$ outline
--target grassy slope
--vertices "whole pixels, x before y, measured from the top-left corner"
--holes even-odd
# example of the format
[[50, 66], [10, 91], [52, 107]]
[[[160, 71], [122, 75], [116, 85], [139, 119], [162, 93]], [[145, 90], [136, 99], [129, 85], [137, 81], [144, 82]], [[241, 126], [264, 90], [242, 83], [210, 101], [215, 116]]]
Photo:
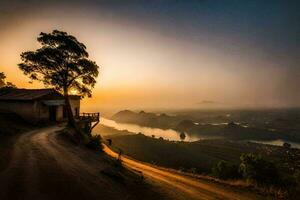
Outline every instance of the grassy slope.
[[174, 142], [147, 137], [143, 135], [122, 135], [118, 136], [114, 133], [115, 135], [111, 137], [113, 141], [113, 146], [122, 149], [124, 153], [134, 158], [142, 161], [176, 169], [183, 169], [195, 171], [195, 170], [200, 173], [210, 173], [212, 166], [217, 162], [221, 160], [228, 161], [239, 164], [239, 158], [242, 153], [258, 153], [263, 155], [264, 157], [273, 161], [277, 164], [281, 171], [288, 174], [293, 172], [289, 169], [300, 169], [300, 150], [293, 149], [287, 150], [281, 147], [244, 142], [235, 142], [227, 140], [205, 140], [191, 143], [181, 142]]
[[[168, 199], [161, 189], [148, 183], [144, 181], [140, 174], [134, 171], [129, 170], [122, 165], [119, 161], [105, 154], [104, 152], [91, 150], [81, 146], [79, 147], [70, 142], [68, 135], [67, 137], [64, 130], [62, 133], [58, 135], [58, 143], [69, 149], [75, 153], [78, 160], [87, 163], [88, 166], [92, 168], [96, 168], [99, 170], [99, 174], [93, 174], [93, 178], [94, 180], [98, 179], [102, 180], [101, 184], [92, 186], [90, 189], [95, 189], [99, 194], [103, 193], [103, 198], [106, 199], [105, 195], [108, 191], [103, 191], [104, 185], [103, 185], [107, 178], [112, 184], [112, 188], [114, 188], [114, 195], [106, 198], [118, 199], [121, 194], [121, 190], [125, 190], [128, 196], [123, 198], [134, 199], [163, 199], [161, 200]], [[95, 195], [99, 197], [101, 195]], [[85, 178], [88, 179], [88, 177]]]

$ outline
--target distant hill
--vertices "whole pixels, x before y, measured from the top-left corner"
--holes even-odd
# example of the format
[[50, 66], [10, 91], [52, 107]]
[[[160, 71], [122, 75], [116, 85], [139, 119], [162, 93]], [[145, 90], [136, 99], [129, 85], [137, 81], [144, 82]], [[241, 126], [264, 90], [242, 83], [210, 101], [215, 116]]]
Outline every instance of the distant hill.
[[124, 110], [117, 113], [111, 117], [111, 119], [117, 122], [124, 123], [130, 123], [137, 124], [143, 126], [160, 128], [164, 129], [168, 129], [174, 127], [182, 120], [183, 120], [183, 117], [173, 116], [168, 115], [164, 113], [159, 114], [142, 111], [138, 112], [135, 112], [127, 110]]
[[[184, 115], [172, 116], [165, 114], [148, 113], [144, 111], [136, 112], [125, 110], [117, 113], [112, 117], [113, 120], [120, 123], [126, 123], [137, 124], [143, 126], [165, 129], [173, 129], [179, 132], [186, 132], [189, 136], [209, 138], [225, 138], [233, 140], [272, 140], [281, 139], [291, 141], [296, 141], [296, 139], [286, 134], [282, 131], [273, 130], [263, 127], [246, 126], [232, 122], [224, 123], [197, 123], [192, 119]], [[217, 116], [216, 117], [218, 122], [224, 120], [222, 116]], [[221, 119], [217, 118], [221, 117]]]

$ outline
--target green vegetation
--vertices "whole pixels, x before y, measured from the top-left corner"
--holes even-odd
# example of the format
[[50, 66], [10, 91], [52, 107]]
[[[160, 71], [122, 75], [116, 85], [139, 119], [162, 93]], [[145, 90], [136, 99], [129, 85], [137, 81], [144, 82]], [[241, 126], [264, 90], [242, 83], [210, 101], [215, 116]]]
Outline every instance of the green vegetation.
[[78, 131], [73, 128], [69, 127], [68, 127], [61, 131], [59, 131], [63, 133], [63, 135], [67, 136], [69, 140], [76, 144], [81, 144], [85, 146], [90, 149], [98, 151], [102, 151], [103, 148], [102, 143], [102, 137], [99, 135], [93, 135], [88, 131], [80, 130], [79, 132], [80, 136], [78, 135]]
[[96, 136], [91, 136], [88, 142], [87, 144], [86, 142], [86, 146], [91, 149], [96, 150], [102, 150], [102, 146], [101, 141], [102, 139], [100, 135], [94, 135]]
[[[198, 172], [209, 173], [213, 165], [221, 160], [231, 162], [235, 164], [240, 164], [240, 156], [244, 153], [253, 153], [260, 154], [265, 157], [267, 157], [271, 160], [280, 164], [280, 170], [290, 172], [291, 169], [300, 169], [300, 150], [296, 149], [291, 149], [287, 152], [285, 148], [275, 146], [258, 144], [249, 142], [236, 142], [228, 140], [202, 140], [195, 142], [174, 142], [145, 136], [141, 134], [136, 135], [108, 136], [113, 140], [113, 144], [124, 150], [124, 153], [143, 161], [157, 163], [157, 164], [178, 169], [181, 167], [188, 169], [196, 167]], [[183, 162], [179, 162], [180, 159]]]
[[215, 177], [226, 180], [227, 179], [234, 179], [243, 178], [249, 181], [255, 181], [256, 183], [263, 184], [272, 185], [279, 184], [280, 180], [278, 170], [275, 164], [265, 159], [259, 154], [248, 153], [240, 155], [240, 164], [238, 165], [228, 162], [222, 160], [217, 163], [212, 169], [212, 173]]
[[240, 156], [240, 164], [238, 165], [228, 162], [223, 161], [219, 161], [212, 169], [212, 175], [220, 179], [226, 180], [231, 179], [243, 179], [252, 184], [256, 188], [262, 192], [272, 194], [280, 199], [298, 199], [298, 195], [300, 187], [299, 176], [299, 170], [296, 170], [293, 175], [287, 174], [286, 171], [279, 171], [277, 167], [280, 163], [275, 163], [268, 160], [264, 158], [258, 154], [247, 153]]
[[218, 178], [226, 180], [231, 179], [236, 179], [241, 178], [241, 174], [240, 174], [238, 165], [233, 164], [229, 162], [223, 161], [224, 160], [220, 161], [214, 166], [213, 165], [212, 171], [212, 175]]
[[102, 143], [102, 137], [99, 135], [93, 135], [88, 131], [90, 130], [84, 130], [84, 129], [80, 131], [81, 137], [82, 139], [83, 137], [83, 142], [86, 147], [90, 149], [100, 151], [98, 150], [102, 151], [103, 148]]
[[262, 156], [253, 154], [242, 154], [240, 158], [241, 162], [239, 169], [244, 179], [251, 180], [264, 184], [275, 184], [279, 182], [279, 174], [277, 169], [274, 163], [271, 162], [262, 158]]
[[117, 130], [113, 136], [109, 136], [112, 140], [113, 149], [122, 149], [124, 154], [139, 160], [157, 165], [175, 169], [187, 172], [214, 176], [215, 177], [229, 181], [233, 179], [245, 181], [262, 192], [275, 195], [291, 196], [294, 195], [299, 187], [300, 173], [300, 150], [296, 149], [254, 143], [248, 142], [236, 142], [222, 139], [214, 140], [203, 140], [195, 142], [180, 142], [168, 141], [163, 139], [148, 137], [142, 134], [130, 135], [117, 135]]

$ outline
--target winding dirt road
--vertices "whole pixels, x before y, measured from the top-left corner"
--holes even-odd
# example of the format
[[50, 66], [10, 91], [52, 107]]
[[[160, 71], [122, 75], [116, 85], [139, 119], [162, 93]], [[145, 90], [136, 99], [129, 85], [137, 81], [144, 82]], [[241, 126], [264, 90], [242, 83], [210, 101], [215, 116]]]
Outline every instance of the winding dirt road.
[[[232, 187], [226, 186], [208, 181], [209, 180], [201, 180], [187, 176], [178, 172], [172, 172], [166, 169], [156, 167], [122, 156], [121, 159], [123, 163], [129, 168], [141, 173], [147, 178], [150, 179], [151, 184], [157, 184], [165, 190], [168, 194], [172, 196], [172, 199], [180, 199], [215, 200], [248, 200], [265, 199], [267, 198], [249, 192], [243, 191], [243, 192], [236, 190], [234, 191]], [[110, 149], [107, 145], [104, 145], [104, 151], [109, 155], [117, 159], [118, 154]]]
[[54, 126], [24, 133], [19, 136], [14, 143], [11, 158], [5, 169], [0, 172], [0, 200], [16, 200], [20, 199], [25, 200], [72, 199], [88, 200], [99, 199], [106, 200], [131, 199], [135, 200], [146, 199], [160, 199], [164, 197], [155, 192], [145, 184], [136, 182], [138, 177], [133, 173], [126, 170], [115, 169], [112, 163], [113, 159], [103, 153], [96, 153], [85, 148], [73, 144], [60, 134], [56, 132], [64, 127]]
[[[35, 130], [22, 134], [17, 138], [12, 147], [12, 153], [10, 161], [0, 173], [0, 199], [3, 200], [11, 199], [15, 200], [22, 199], [38, 200], [59, 199], [82, 199], [125, 200], [129, 199], [136, 200], [154, 200], [169, 199], [186, 200], [201, 199], [210, 200], [215, 199], [246, 200], [250, 200], [260, 199], [256, 195], [246, 192], [235, 191], [231, 188], [214, 183], [185, 176], [178, 173], [171, 173], [170, 171], [155, 167], [124, 157], [122, 157], [123, 162], [133, 173], [125, 169], [116, 166], [116, 161], [107, 155], [115, 157], [118, 155], [106, 146], [104, 149], [108, 155], [100, 152], [96, 153], [85, 148], [73, 144], [61, 134], [57, 132], [65, 127], [53, 126], [51, 127]], [[142, 173], [145, 181], [141, 181], [141, 177], [136, 175], [137, 171]]]

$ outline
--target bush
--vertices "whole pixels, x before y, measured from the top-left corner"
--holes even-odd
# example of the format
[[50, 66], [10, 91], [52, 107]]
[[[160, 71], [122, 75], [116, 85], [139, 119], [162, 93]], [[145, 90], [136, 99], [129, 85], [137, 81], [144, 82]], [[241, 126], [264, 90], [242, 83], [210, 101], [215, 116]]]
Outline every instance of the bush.
[[291, 144], [286, 142], [284, 142], [283, 145], [284, 148], [289, 149], [291, 148]]
[[238, 166], [225, 161], [219, 161], [212, 169], [212, 173], [215, 177], [226, 180], [229, 179], [237, 179], [241, 177], [240, 172], [239, 174]]
[[279, 179], [279, 175], [276, 166], [271, 162], [264, 159], [259, 155], [257, 155], [249, 153], [250, 154], [242, 154], [240, 158], [241, 162], [239, 169], [242, 176], [248, 180], [253, 180], [259, 183], [270, 184], [274, 184], [278, 183]]
[[89, 148], [95, 150], [102, 150], [103, 146], [102, 148], [101, 140], [101, 136], [99, 135], [94, 135], [96, 136], [91, 136], [89, 142], [85, 145]]

